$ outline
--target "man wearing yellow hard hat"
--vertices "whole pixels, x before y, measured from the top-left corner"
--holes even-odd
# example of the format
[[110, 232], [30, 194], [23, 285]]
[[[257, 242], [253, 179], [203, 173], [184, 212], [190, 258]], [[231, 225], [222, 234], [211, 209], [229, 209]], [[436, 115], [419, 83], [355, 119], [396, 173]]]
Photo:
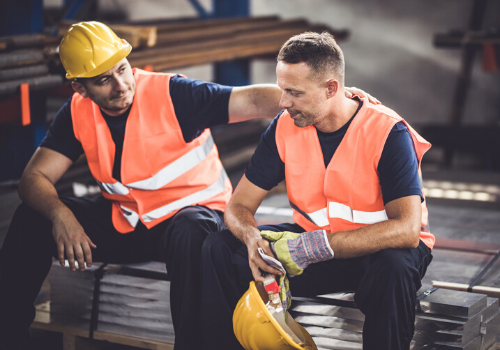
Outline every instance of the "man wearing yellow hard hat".
[[[231, 185], [219, 159], [209, 127], [261, 117], [271, 117], [278, 112], [280, 89], [274, 85], [258, 85], [234, 88], [191, 79], [175, 74], [153, 73], [131, 68], [126, 58], [132, 47], [104, 24], [97, 22], [83, 22], [71, 26], [61, 42], [59, 51], [61, 60], [75, 93], [57, 114], [44, 139], [27, 166], [19, 184], [19, 194], [24, 203], [16, 211], [0, 254], [0, 349], [23, 349], [35, 311], [33, 304], [55, 256], [63, 266], [67, 258], [71, 270], [83, 270], [95, 261], [122, 263], [155, 260], [164, 261], [171, 281], [171, 308], [177, 349], [201, 349], [200, 330], [199, 309], [200, 297], [200, 259], [202, 243], [206, 236], [225, 227], [222, 216], [232, 191]], [[83, 153], [86, 157], [89, 167], [102, 192], [98, 198], [59, 198], [54, 186], [61, 177]]]
[[[274, 256], [282, 264], [289, 278], [289, 291], [294, 296], [311, 296], [343, 291], [354, 291], [356, 305], [365, 315], [363, 334], [363, 348], [375, 350], [409, 349], [414, 329], [416, 293], [432, 257], [431, 253], [435, 240], [427, 226], [427, 210], [419, 176], [422, 156], [431, 145], [419, 135], [394, 111], [380, 104], [372, 104], [361, 96], [347, 97], [344, 93], [344, 59], [342, 51], [330, 34], [303, 33], [288, 40], [281, 48], [276, 69], [278, 86], [283, 90], [280, 105], [282, 110], [263, 135], [253, 156], [225, 211], [225, 222], [229, 229], [213, 234], [205, 240], [202, 252], [202, 315], [205, 349], [237, 349], [278, 348], [289, 349], [301, 347], [291, 342], [281, 343], [282, 337], [253, 302], [256, 293], [253, 281], [264, 282], [263, 274], [283, 275], [273, 262]], [[286, 178], [287, 193], [293, 212], [294, 223], [258, 226], [253, 216], [268, 192]], [[281, 283], [281, 300], [285, 310], [289, 305], [286, 283]], [[256, 338], [262, 334], [267, 339], [275, 333], [274, 341], [256, 347]]]

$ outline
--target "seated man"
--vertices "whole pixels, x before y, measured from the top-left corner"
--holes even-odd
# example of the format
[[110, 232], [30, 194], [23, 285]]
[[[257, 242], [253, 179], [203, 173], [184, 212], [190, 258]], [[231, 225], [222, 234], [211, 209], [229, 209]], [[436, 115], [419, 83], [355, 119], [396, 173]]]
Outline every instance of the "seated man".
[[[249, 280], [263, 281], [262, 273], [280, 274], [260, 257], [258, 248], [281, 261], [288, 272], [296, 276], [289, 279], [292, 296], [309, 296], [342, 291], [355, 291], [355, 303], [365, 315], [363, 342], [365, 349], [409, 349], [414, 329], [416, 293], [432, 257], [431, 250], [436, 239], [427, 229], [427, 211], [419, 177], [421, 157], [431, 146], [399, 116], [386, 106], [370, 104], [365, 98], [344, 96], [344, 60], [342, 52], [330, 34], [303, 33], [288, 40], [280, 50], [276, 71], [278, 84], [282, 91], [280, 106], [284, 110], [277, 116], [264, 134], [245, 174], [238, 185], [225, 211], [225, 222], [229, 229], [211, 235], [204, 243], [202, 253], [202, 318], [205, 349], [234, 349], [241, 348], [233, 333], [232, 314], [239, 299], [248, 288]], [[293, 209], [294, 224], [257, 226], [254, 215], [268, 191], [286, 178], [288, 198]], [[298, 237], [290, 232], [271, 244], [261, 236], [261, 230], [301, 232]]]
[[[233, 190], [220, 161], [209, 127], [261, 117], [273, 117], [278, 111], [280, 89], [274, 85], [257, 85], [235, 88], [191, 79], [175, 74], [153, 73], [131, 68], [127, 59], [131, 46], [100, 22], [83, 22], [71, 26], [60, 44], [60, 56], [75, 93], [57, 114], [46, 136], [28, 164], [19, 183], [19, 193], [23, 202], [14, 215], [0, 253], [0, 349], [23, 349], [35, 314], [34, 301], [55, 257], [63, 266], [66, 258], [72, 271], [83, 270], [95, 261], [121, 263], [156, 260], [165, 262], [170, 279], [171, 310], [177, 349], [199, 349], [202, 345], [199, 337], [192, 335], [200, 333], [200, 259], [203, 240], [211, 233], [224, 229], [223, 212]], [[86, 157], [91, 171], [101, 188], [102, 196], [95, 198], [59, 198], [54, 186], [61, 177], [83, 153]]]

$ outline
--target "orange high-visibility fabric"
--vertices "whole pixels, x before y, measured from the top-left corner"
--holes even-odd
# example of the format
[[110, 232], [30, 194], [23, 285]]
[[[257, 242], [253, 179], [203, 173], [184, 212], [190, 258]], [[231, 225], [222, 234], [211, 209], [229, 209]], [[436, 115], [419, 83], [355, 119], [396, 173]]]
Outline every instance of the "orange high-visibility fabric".
[[[363, 99], [363, 105], [352, 121], [346, 133], [326, 169], [324, 165], [323, 155], [315, 126], [300, 128], [295, 125], [286, 110], [279, 118], [276, 130], [276, 141], [279, 154], [285, 165], [285, 175], [289, 200], [300, 210], [293, 209], [293, 220], [307, 231], [324, 229], [331, 233], [359, 228], [369, 224], [374, 217], [373, 223], [381, 221], [380, 217], [385, 215], [385, 208], [377, 168], [387, 138], [394, 125], [402, 120], [409, 129], [415, 148], [419, 165], [419, 173], [422, 156], [432, 146], [423, 138], [395, 112], [381, 105], [374, 105]], [[432, 250], [436, 239], [428, 230], [428, 213], [425, 200], [422, 204], [422, 227], [420, 239]], [[325, 219], [313, 222], [304, 216], [304, 213], [314, 217], [312, 213], [322, 213]]]
[[[208, 148], [204, 157], [195, 158], [194, 165], [178, 176], [170, 176], [166, 183], [154, 182], [166, 168], [175, 170], [183, 161], [170, 165], [180, 158], [191, 155], [206, 144], [211, 145], [212, 138], [208, 129], [193, 141], [185, 143], [170, 96], [169, 83], [173, 74], [151, 73], [134, 68], [133, 72], [136, 85], [135, 97], [127, 120], [123, 145], [121, 169], [121, 183], [112, 177], [112, 172], [115, 154], [115, 146], [109, 129], [99, 107], [89, 99], [75, 93], [71, 105], [71, 111], [75, 135], [82, 145], [92, 174], [101, 186], [101, 191], [104, 197], [113, 201], [112, 216], [114, 227], [121, 233], [130, 232], [135, 228], [127, 218], [134, 212], [146, 227], [150, 228], [174, 215], [181, 207], [162, 214], [162, 208], [176, 202], [189, 204], [183, 206], [199, 204], [215, 210], [224, 210], [230, 198], [232, 188], [220, 161], [216, 146]], [[218, 193], [210, 192], [210, 198], [203, 198], [195, 202], [197, 193], [206, 190], [211, 186], [217, 189]], [[123, 192], [115, 193], [105, 190], [106, 184], [119, 185]], [[214, 186], [221, 178], [223, 182], [219, 187]], [[142, 181], [141, 185], [134, 184]]]

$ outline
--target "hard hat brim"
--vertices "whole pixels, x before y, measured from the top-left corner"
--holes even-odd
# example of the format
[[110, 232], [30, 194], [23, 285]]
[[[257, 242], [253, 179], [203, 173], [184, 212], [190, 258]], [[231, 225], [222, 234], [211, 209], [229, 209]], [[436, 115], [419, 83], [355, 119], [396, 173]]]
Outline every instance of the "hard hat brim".
[[88, 72], [77, 75], [71, 75], [66, 72], [66, 79], [71, 80], [82, 78], [90, 78], [95, 77], [105, 72], [113, 67], [117, 64], [122, 60], [128, 56], [132, 49], [132, 47], [125, 39], [121, 39], [123, 44], [122, 48], [118, 51], [111, 57], [93, 70]]
[[268, 297], [264, 289], [257, 286], [254, 281], [251, 281], [249, 289], [240, 300], [237, 305], [233, 315], [233, 329], [237, 339], [245, 349], [257, 349], [256, 344], [250, 345], [254, 342], [245, 334], [248, 330], [246, 322], [250, 322], [271, 323], [273, 327], [277, 341], [284, 341], [281, 345], [280, 349], [305, 349], [310, 350], [317, 349], [315, 344], [312, 338], [306, 330], [293, 320], [291, 315], [287, 314], [288, 319], [287, 324], [297, 336], [300, 334], [305, 340], [305, 344], [298, 344], [292, 338], [279, 324], [271, 314], [265, 305], [263, 298]]

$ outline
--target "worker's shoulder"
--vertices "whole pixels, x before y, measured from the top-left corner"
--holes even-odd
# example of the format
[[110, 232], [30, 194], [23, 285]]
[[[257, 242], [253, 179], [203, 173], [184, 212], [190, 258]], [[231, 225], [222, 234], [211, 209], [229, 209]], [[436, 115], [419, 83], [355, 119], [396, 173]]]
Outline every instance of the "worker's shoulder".
[[380, 118], [381, 116], [385, 116], [389, 119], [391, 119], [399, 121], [403, 119], [398, 113], [392, 109], [388, 107], [381, 104], [366, 103], [366, 110], [375, 118]]

